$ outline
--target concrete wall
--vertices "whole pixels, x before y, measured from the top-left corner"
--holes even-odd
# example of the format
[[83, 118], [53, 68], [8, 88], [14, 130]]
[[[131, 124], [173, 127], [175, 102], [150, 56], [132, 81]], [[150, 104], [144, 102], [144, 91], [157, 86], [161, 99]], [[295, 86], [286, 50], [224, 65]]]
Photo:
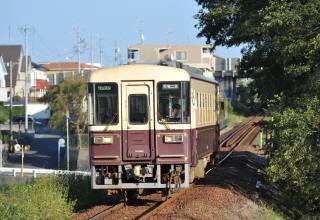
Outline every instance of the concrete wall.
[[0, 102], [7, 102], [9, 98], [8, 95], [8, 89], [6, 88], [1, 88], [0, 86]]
[[[70, 169], [71, 170], [77, 170], [86, 171], [90, 170], [89, 159], [89, 149], [87, 148], [82, 149], [74, 148], [70, 148], [69, 154], [69, 158], [70, 164], [69, 163]], [[61, 164], [61, 169], [66, 169], [67, 167], [67, 157], [66, 152], [64, 152], [62, 157]]]

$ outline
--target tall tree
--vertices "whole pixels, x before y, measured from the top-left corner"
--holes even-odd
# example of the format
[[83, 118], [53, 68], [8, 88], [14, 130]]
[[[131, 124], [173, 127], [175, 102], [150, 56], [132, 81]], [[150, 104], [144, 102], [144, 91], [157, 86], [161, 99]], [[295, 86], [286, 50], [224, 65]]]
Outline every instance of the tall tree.
[[65, 80], [50, 90], [48, 92], [42, 100], [49, 103], [52, 111], [52, 115], [50, 120], [50, 124], [54, 127], [65, 129], [66, 115], [67, 111], [69, 111], [70, 118], [71, 124], [70, 122], [71, 131], [72, 131], [78, 134], [82, 133], [86, 129], [87, 121], [87, 114], [85, 108], [85, 100], [87, 89], [85, 82], [78, 80]]
[[291, 205], [298, 205], [311, 216], [317, 215], [316, 220], [320, 215], [320, 193], [319, 189], [320, 177], [319, 149], [320, 145], [320, 115], [319, 111], [320, 97], [320, 71], [319, 67], [320, 55], [320, 0], [224, 0], [196, 0], [202, 8], [195, 17], [198, 19], [199, 36], [207, 38], [208, 43], [212, 42], [214, 46], [222, 45], [227, 46], [243, 46], [243, 58], [240, 64], [240, 76], [254, 78], [252, 87], [262, 102], [269, 103], [269, 109], [274, 117], [273, 126], [275, 130], [274, 144], [270, 154], [270, 165], [266, 172], [273, 181], [281, 183], [290, 198], [286, 201]]
[[243, 45], [243, 58], [240, 67], [240, 75], [244, 77], [249, 77], [254, 79], [254, 87], [262, 101], [272, 98], [275, 95], [280, 95], [289, 100], [290, 98], [303, 93], [317, 93], [319, 86], [319, 80], [314, 80], [319, 78], [320, 40], [320, 25], [319, 21], [320, 13], [320, 0], [286, 0], [261, 0], [257, 1], [249, 0], [229, 0], [225, 1], [215, 0], [196, 0], [202, 8], [195, 17], [200, 22], [197, 26], [200, 31], [198, 36], [207, 38], [208, 43], [213, 43], [214, 46], [222, 45], [227, 46], [236, 46]]

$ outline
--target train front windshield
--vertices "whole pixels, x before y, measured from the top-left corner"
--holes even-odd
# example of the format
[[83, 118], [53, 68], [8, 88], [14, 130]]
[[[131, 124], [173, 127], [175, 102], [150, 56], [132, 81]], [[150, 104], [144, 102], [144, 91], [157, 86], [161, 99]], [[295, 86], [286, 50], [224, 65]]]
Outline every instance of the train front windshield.
[[[94, 100], [90, 101], [89, 99], [89, 109], [91, 104], [95, 103], [95, 107], [91, 110], [93, 114], [94, 115], [90, 115], [89, 121], [94, 121], [94, 124], [99, 125], [107, 124], [111, 125], [118, 124], [119, 117], [118, 102], [118, 85], [115, 83], [99, 83], [95, 84], [89, 84], [89, 97], [93, 98]], [[95, 97], [91, 97], [94, 96], [92, 95], [95, 94]]]
[[158, 85], [158, 119], [159, 123], [176, 123], [185, 124], [190, 123], [190, 114], [189, 91], [189, 82], [159, 82]]

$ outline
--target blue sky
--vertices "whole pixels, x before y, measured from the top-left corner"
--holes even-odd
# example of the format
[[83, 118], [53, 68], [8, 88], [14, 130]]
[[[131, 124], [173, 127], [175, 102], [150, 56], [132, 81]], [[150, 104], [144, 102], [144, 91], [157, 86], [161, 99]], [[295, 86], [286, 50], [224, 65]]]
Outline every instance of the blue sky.
[[[88, 48], [90, 44], [90, 35], [94, 35], [94, 61], [99, 62], [98, 47], [98, 36], [102, 37], [102, 46], [104, 51], [103, 60], [103, 66], [109, 66], [114, 64], [114, 51], [116, 46], [119, 47], [122, 55], [123, 62], [126, 62], [127, 50], [127, 46], [131, 44], [135, 44], [140, 42], [140, 29], [145, 37], [144, 43], [161, 43], [182, 44], [195, 43], [200, 44], [205, 43], [205, 39], [196, 37], [198, 30], [193, 26], [198, 22], [192, 17], [198, 12], [199, 8], [195, 1], [191, 0], [163, 0], [159, 1], [151, 0], [116, 0], [118, 1], [96, 0], [87, 1], [81, 0], [29, 0], [27, 1], [11, 0], [1, 2], [0, 25], [1, 29], [0, 34], [0, 44], [5, 44], [24, 43], [23, 33], [20, 28], [26, 24], [33, 29], [30, 33], [29, 46], [29, 51], [33, 60], [37, 62], [50, 61], [72, 61], [77, 59], [74, 49], [76, 42], [76, 27], [79, 25], [81, 36], [85, 41]], [[214, 53], [223, 57], [240, 57], [240, 48], [228, 48], [218, 47]], [[81, 56], [81, 62], [90, 62], [90, 51], [86, 48]]]

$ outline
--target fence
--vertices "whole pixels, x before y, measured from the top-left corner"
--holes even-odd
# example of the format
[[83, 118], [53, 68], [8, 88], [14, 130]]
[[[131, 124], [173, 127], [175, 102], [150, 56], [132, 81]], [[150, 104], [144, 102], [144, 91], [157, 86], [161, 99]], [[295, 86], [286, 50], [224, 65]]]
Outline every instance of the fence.
[[[74, 171], [62, 170], [42, 169], [38, 169], [24, 168], [23, 170], [24, 176], [32, 176], [35, 178], [39, 176], [40, 175], [77, 175], [90, 176], [91, 174], [91, 172], [81, 171]], [[22, 169], [20, 168], [13, 168], [3, 167], [1, 168], [0, 169], [0, 176], [21, 176], [22, 172], [21, 174]]]
[[76, 135], [78, 134], [73, 134], [69, 136], [69, 140], [70, 148], [88, 148], [89, 144], [88, 139], [88, 134], [82, 134]]

